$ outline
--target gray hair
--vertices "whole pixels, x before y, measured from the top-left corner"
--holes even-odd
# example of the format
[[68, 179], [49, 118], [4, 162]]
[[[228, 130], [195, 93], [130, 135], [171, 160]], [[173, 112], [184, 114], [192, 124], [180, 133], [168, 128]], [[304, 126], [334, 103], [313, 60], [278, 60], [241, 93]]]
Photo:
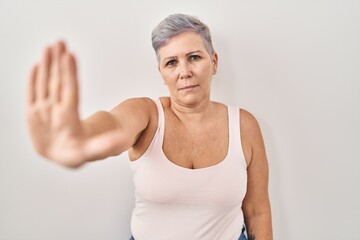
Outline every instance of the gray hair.
[[157, 56], [158, 62], [160, 57], [159, 54], [159, 49], [168, 43], [169, 39], [184, 32], [188, 32], [190, 31], [198, 33], [202, 37], [206, 50], [211, 56], [214, 52], [211, 38], [210, 31], [207, 25], [203, 23], [197, 18], [193, 16], [182, 14], [174, 14], [170, 15], [160, 22], [152, 32], [152, 45], [154, 49]]

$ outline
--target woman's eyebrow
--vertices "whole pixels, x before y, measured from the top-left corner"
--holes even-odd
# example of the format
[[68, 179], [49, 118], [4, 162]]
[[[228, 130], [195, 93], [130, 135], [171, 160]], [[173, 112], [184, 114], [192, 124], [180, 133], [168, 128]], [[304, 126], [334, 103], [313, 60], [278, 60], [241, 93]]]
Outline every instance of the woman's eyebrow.
[[[164, 62], [168, 60], [175, 59], [179, 58], [176, 56], [170, 56], [165, 58], [161, 61]], [[186, 54], [185, 56], [187, 56], [191, 55], [195, 53], [202, 53], [202, 51], [200, 50], [194, 50], [196, 51], [192, 51]]]
[[176, 59], [178, 57], [174, 56], [170, 56], [165, 58], [162, 60], [164, 61], [172, 59]]
[[198, 53], [202, 53], [202, 51], [200, 50], [194, 50], [196, 51], [192, 51], [186, 54], [186, 56], [193, 55], [191, 54]]

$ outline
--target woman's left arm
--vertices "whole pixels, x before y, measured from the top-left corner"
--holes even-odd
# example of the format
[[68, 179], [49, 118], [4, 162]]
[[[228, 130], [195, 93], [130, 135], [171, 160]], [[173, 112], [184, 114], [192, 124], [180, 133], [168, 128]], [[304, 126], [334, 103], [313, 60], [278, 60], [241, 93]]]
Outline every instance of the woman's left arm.
[[241, 110], [241, 118], [240, 122], [241, 130], [241, 135], [245, 155], [248, 164], [247, 171], [248, 177], [247, 192], [243, 202], [243, 206], [244, 218], [247, 230], [248, 240], [273, 240], [272, 231], [271, 210], [268, 189], [268, 165], [264, 143], [259, 125], [255, 117], [245, 110]]

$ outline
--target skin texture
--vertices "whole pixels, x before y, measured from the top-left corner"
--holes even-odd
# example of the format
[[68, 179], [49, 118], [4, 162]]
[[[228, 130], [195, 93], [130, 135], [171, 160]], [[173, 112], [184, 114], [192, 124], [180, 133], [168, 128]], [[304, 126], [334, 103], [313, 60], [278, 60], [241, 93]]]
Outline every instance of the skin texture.
[[[79, 118], [78, 103], [78, 83], [75, 58], [67, 49], [63, 42], [59, 42], [52, 46], [46, 48], [40, 62], [33, 67], [28, 81], [27, 114], [28, 129], [35, 150], [42, 156], [63, 166], [76, 168], [88, 162], [118, 155], [127, 150], [132, 161], [136, 161], [145, 152], [151, 141], [157, 128], [158, 115], [156, 106], [152, 100], [147, 98], [139, 98], [129, 99], [121, 103], [108, 112], [100, 111], [83, 120]], [[185, 32], [170, 39], [167, 44], [159, 49], [159, 60], [158, 69], [169, 91], [169, 96], [160, 99], [163, 106], [166, 121], [163, 150], [168, 159], [179, 166], [192, 169], [205, 168], [221, 162], [227, 154], [228, 136], [227, 110], [226, 105], [209, 100], [212, 77], [217, 72], [218, 58], [217, 53], [209, 54], [206, 50], [201, 37], [193, 32]], [[249, 239], [272, 239], [271, 213], [268, 192], [268, 166], [264, 144], [259, 125], [254, 116], [245, 110], [239, 108], [240, 114], [241, 141], [247, 166], [248, 178], [247, 193], [243, 202], [243, 211]]]
[[164, 81], [168, 88], [172, 102], [178, 108], [187, 108], [191, 111], [197, 111], [193, 107], [198, 107], [200, 102], [200, 107], [204, 107], [204, 105], [208, 104], [210, 97], [210, 88], [212, 75], [216, 73], [218, 60], [217, 54], [215, 53], [210, 57], [204, 46], [202, 38], [197, 34], [193, 32], [186, 32], [171, 39], [171, 42], [159, 49], [159, 54], [160, 58], [158, 67]]

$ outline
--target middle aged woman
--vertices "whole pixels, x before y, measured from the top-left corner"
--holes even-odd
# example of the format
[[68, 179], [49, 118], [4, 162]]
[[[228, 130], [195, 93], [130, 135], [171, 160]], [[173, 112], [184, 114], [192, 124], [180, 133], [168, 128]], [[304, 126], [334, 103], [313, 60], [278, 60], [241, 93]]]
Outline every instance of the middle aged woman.
[[[245, 110], [211, 101], [210, 96], [211, 81], [218, 68], [218, 56], [213, 48], [208, 27], [196, 18], [182, 14], [175, 14], [167, 17], [154, 30], [152, 36], [153, 44], [158, 60], [158, 67], [164, 82], [169, 90], [169, 97], [162, 97], [158, 99], [141, 98], [129, 99], [121, 103], [110, 111], [99, 111], [84, 120], [80, 119], [78, 111], [78, 90], [75, 58], [66, 48], [64, 42], [59, 42], [53, 46], [46, 48], [41, 63], [35, 65], [29, 78], [27, 116], [30, 135], [35, 149], [41, 155], [55, 162], [68, 167], [78, 167], [89, 161], [102, 159], [128, 151], [134, 176], [136, 203], [132, 216], [132, 239], [143, 240], [165, 239], [193, 240], [199, 239], [216, 240], [255, 239], [267, 240], [272, 239], [271, 214], [268, 192], [268, 167], [263, 140], [259, 126], [254, 116]], [[245, 237], [245, 225], [248, 233]]]

